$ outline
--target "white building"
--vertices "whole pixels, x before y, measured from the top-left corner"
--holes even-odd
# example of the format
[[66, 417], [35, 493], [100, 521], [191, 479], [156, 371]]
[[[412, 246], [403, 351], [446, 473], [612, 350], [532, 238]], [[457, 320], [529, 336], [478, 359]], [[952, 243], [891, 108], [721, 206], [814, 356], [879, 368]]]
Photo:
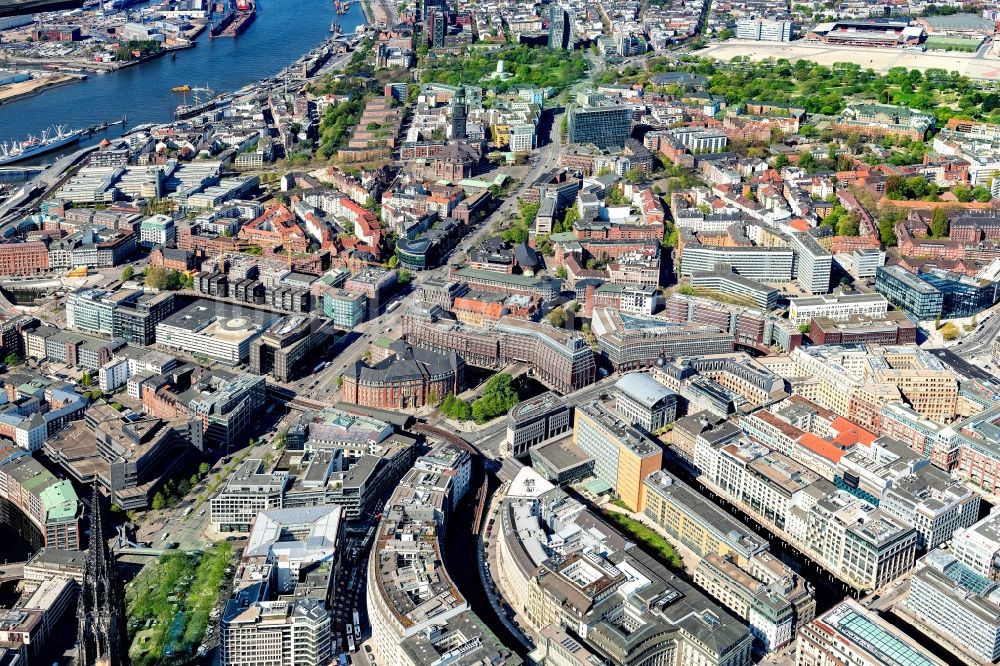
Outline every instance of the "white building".
[[940, 550], [933, 550], [919, 561], [911, 581], [905, 608], [920, 624], [926, 624], [937, 634], [942, 634], [962, 650], [986, 662], [996, 662], [1000, 657], [1000, 586], [994, 581], [979, 574], [960, 562], [950, 553]]
[[219, 532], [248, 531], [258, 513], [283, 506], [283, 492], [291, 480], [286, 472], [267, 473], [264, 469], [263, 461], [259, 459], [248, 459], [237, 468], [217, 496], [210, 501], [210, 520]]
[[646, 373], [636, 372], [625, 375], [615, 383], [615, 406], [617, 414], [627, 423], [639, 426], [647, 432], [656, 432], [676, 419], [678, 395]]
[[969, 567], [978, 574], [992, 578], [996, 578], [1000, 565], [1000, 510], [995, 509], [987, 516], [970, 527], [954, 532], [952, 543], [952, 550], [957, 559]]
[[876, 318], [884, 316], [888, 309], [888, 301], [880, 294], [850, 294], [835, 293], [833, 294], [790, 298], [788, 315], [791, 322], [797, 325], [808, 324], [814, 317], [828, 317], [836, 321], [843, 321], [848, 319], [853, 315], [857, 315], [867, 318]]
[[221, 621], [221, 663], [225, 666], [328, 666], [332, 657], [331, 618], [325, 606], [340, 571], [345, 524], [343, 506], [328, 505], [263, 511], [256, 517], [234, 581], [234, 593], [227, 603]]
[[793, 25], [791, 20], [783, 20], [759, 18], [742, 18], [736, 21], [735, 38], [759, 41], [773, 41], [786, 42], [791, 41]]
[[171, 245], [175, 241], [176, 235], [176, 230], [175, 223], [172, 217], [162, 214], [157, 214], [143, 220], [140, 224], [140, 235], [139, 240], [142, 245], [148, 248], [157, 245]]
[[197, 301], [168, 317], [156, 325], [156, 343], [162, 346], [182, 351], [189, 354], [199, 355], [232, 364], [236, 364], [248, 360], [251, 343], [277, 319], [278, 315], [236, 306], [205, 301]]
[[789, 243], [796, 256], [796, 278], [799, 286], [804, 290], [814, 294], [825, 294], [829, 292], [832, 266], [832, 256], [828, 251], [821, 247], [811, 235], [804, 233], [792, 233], [789, 238]]
[[129, 371], [129, 363], [127, 359], [113, 359], [98, 369], [99, 388], [106, 393], [112, 392], [127, 384], [128, 378], [132, 375]]
[[222, 624], [220, 652], [222, 666], [327, 666], [332, 656], [330, 637], [331, 616], [319, 599], [264, 601], [252, 604], [245, 610], [225, 619]]

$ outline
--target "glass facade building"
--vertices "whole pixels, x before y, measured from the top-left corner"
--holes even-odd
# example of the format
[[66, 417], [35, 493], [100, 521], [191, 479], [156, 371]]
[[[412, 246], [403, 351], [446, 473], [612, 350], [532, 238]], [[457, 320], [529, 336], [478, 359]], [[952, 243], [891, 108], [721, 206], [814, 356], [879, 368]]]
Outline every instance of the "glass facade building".
[[898, 266], [885, 266], [877, 268], [875, 289], [894, 305], [906, 311], [920, 320], [932, 320], [940, 317], [944, 319], [970, 317], [994, 305], [999, 298], [998, 283], [940, 270], [931, 270], [914, 274]]
[[632, 113], [628, 107], [606, 98], [603, 94], [582, 92], [577, 95], [576, 104], [568, 112], [568, 138], [570, 143], [585, 144], [593, 144], [599, 148], [623, 147], [630, 134], [631, 129]]

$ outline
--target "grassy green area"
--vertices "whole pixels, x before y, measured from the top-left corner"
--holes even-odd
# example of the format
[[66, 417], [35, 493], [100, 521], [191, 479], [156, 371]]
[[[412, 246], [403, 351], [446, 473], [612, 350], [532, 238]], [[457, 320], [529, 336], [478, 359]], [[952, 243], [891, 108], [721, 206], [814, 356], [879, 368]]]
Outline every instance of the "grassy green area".
[[449, 56], [429, 57], [422, 61], [423, 71], [421, 77], [421, 83], [441, 83], [450, 85], [479, 84], [483, 78], [496, 72], [498, 61], [503, 60], [508, 78], [496, 79], [486, 86], [500, 93], [518, 86], [554, 87], [557, 91], [565, 89], [583, 78], [587, 70], [587, 65], [582, 53], [555, 50], [539, 47], [522, 46], [502, 50], [483, 52], [472, 52], [465, 57], [457, 58]]
[[924, 46], [929, 50], [942, 50], [953, 51], [974, 52], [979, 48], [981, 41], [973, 39], [946, 37], [930, 37], [925, 41]]
[[[966, 76], [933, 67], [923, 72], [903, 67], [894, 67], [884, 74], [852, 63], [836, 63], [826, 66], [802, 60], [793, 62], [783, 58], [754, 62], [739, 56], [727, 62], [694, 56], [682, 56], [678, 62], [656, 57], [648, 59], [644, 67], [630, 66], [619, 72], [610, 69], [597, 77], [597, 83], [648, 83], [658, 73], [681, 71], [703, 76], [709, 84], [698, 91], [721, 95], [732, 106], [751, 100], [762, 100], [772, 103], [800, 106], [809, 114], [839, 114], [850, 100], [898, 104], [934, 113], [940, 126], [955, 116], [994, 122], [1000, 121], [1000, 93]], [[684, 88], [675, 84], [661, 87], [669, 94], [683, 96]], [[807, 124], [800, 133], [804, 135], [817, 135], [817, 129]], [[954, 40], [954, 48], [967, 40]], [[929, 39], [928, 48], [933, 48], [933, 41]]]
[[202, 640], [209, 621], [209, 615], [219, 595], [225, 576], [225, 570], [232, 558], [232, 549], [228, 543], [219, 543], [204, 554], [171, 553], [160, 557], [156, 563], [147, 567], [127, 588], [126, 603], [130, 635], [134, 641], [131, 649], [132, 663], [136, 666], [159, 664], [186, 663]]
[[679, 294], [700, 297], [723, 303], [751, 308], [759, 308], [754, 298], [741, 296], [737, 294], [731, 294], [700, 287], [683, 286], [678, 289]]
[[612, 511], [603, 511], [603, 517], [655, 554], [671, 568], [678, 570], [683, 569], [683, 562], [673, 546], [661, 535], [639, 521], [624, 514]]

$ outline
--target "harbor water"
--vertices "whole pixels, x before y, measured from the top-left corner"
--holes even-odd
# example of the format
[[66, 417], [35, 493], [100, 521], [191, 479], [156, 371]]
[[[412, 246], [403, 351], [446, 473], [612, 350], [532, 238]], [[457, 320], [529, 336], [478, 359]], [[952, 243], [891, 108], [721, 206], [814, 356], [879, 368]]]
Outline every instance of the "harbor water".
[[[207, 29], [197, 39], [196, 47], [175, 52], [175, 60], [169, 55], [107, 74], [91, 74], [87, 81], [59, 87], [36, 96], [0, 106], [0, 141], [22, 140], [30, 134], [38, 135], [52, 125], [65, 125], [69, 129], [83, 129], [128, 116], [128, 127], [145, 123], [170, 121], [175, 107], [184, 101], [184, 96], [170, 90], [176, 86], [207, 87], [220, 93], [233, 91], [253, 82], [272, 76], [330, 36], [331, 21], [338, 20], [347, 35], [366, 21], [360, 2], [352, 2], [347, 14], [337, 17], [331, 0], [258, 0], [256, 19], [241, 36], [210, 39]], [[107, 131], [111, 137], [122, 134], [122, 126], [114, 126]], [[106, 134], [98, 133], [90, 141], [100, 141]], [[52, 155], [42, 159], [51, 161]]]

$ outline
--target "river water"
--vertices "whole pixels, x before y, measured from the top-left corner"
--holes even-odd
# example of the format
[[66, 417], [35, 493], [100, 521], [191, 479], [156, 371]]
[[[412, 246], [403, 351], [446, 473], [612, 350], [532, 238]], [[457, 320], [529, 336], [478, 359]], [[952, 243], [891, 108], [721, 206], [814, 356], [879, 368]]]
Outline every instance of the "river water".
[[[127, 115], [130, 126], [150, 122], [171, 121], [174, 108], [182, 101], [182, 96], [171, 91], [172, 87], [184, 84], [208, 87], [220, 93], [238, 89], [247, 84], [273, 75], [330, 36], [331, 21], [338, 20], [347, 34], [366, 21], [359, 2], [353, 2], [348, 13], [337, 17], [330, 0], [258, 0], [258, 13], [255, 20], [240, 37], [209, 39], [207, 31], [202, 33], [195, 48], [179, 51], [174, 61], [169, 55], [112, 73], [90, 76], [87, 81], [64, 86], [27, 99], [0, 106], [0, 141], [18, 139], [40, 132], [51, 125], [65, 125], [72, 129], [89, 127]], [[0, 520], [0, 562], [26, 559], [34, 551], [9, 523]], [[123, 132], [120, 125], [108, 130], [113, 137]], [[90, 141], [99, 141], [106, 134], [97, 134]], [[52, 160], [51, 155], [39, 160]]]
[[[273, 75], [330, 36], [331, 21], [339, 20], [346, 35], [365, 22], [360, 2], [352, 2], [348, 14], [337, 17], [331, 0], [259, 0], [256, 20], [239, 37], [210, 39], [207, 30], [199, 36], [197, 47], [176, 52], [176, 60], [169, 55], [107, 74], [91, 74], [87, 81], [63, 86], [34, 97], [0, 106], [0, 141], [23, 138], [30, 134], [38, 134], [51, 125], [65, 125], [72, 129], [84, 128], [119, 119], [126, 113], [130, 126], [151, 122], [171, 121], [173, 111], [184, 97], [170, 90], [175, 86], [207, 87], [219, 92], [233, 91], [247, 84]], [[112, 136], [122, 133], [121, 125], [109, 129]], [[98, 141], [105, 135], [97, 134], [92, 140]]]

